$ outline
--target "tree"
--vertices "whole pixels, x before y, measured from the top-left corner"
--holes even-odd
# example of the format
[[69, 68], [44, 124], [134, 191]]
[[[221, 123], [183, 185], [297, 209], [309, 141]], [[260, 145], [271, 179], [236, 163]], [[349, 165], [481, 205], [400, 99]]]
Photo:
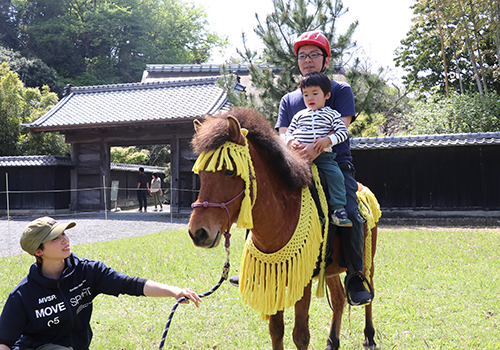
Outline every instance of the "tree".
[[361, 56], [355, 59], [353, 64], [347, 70], [346, 77], [350, 84], [354, 94], [356, 115], [356, 120], [349, 128], [350, 137], [371, 137], [391, 135], [397, 134], [400, 130], [399, 126], [395, 124], [396, 114], [402, 110], [398, 107], [406, 98], [407, 93], [402, 93], [397, 87], [389, 85], [392, 80], [389, 71], [381, 67], [374, 69], [369, 58]]
[[30, 58], [22, 57], [22, 55], [9, 49], [0, 46], [0, 62], [7, 62], [11, 70], [16, 73], [26, 87], [41, 87], [45, 85], [49, 86], [50, 90], [59, 94], [63, 92], [63, 85], [58, 82], [58, 77], [56, 71], [48, 66], [39, 58]]
[[126, 164], [146, 164], [149, 157], [149, 152], [146, 150], [137, 150], [134, 146], [127, 147], [111, 147], [111, 162], [121, 163]]
[[495, 39], [499, 36], [500, 24], [496, 19], [499, 15], [499, 0], [418, 0], [413, 6], [415, 16], [414, 24], [396, 52], [396, 65], [402, 67], [406, 72], [404, 83], [409, 89], [423, 93], [428, 91], [435, 86], [439, 86], [439, 91], [444, 94], [446, 86], [446, 77], [448, 79], [450, 90], [461, 93], [475, 91], [481, 94], [490, 91], [500, 92], [500, 63], [498, 56], [500, 40]]
[[0, 155], [4, 156], [27, 155], [64, 155], [69, 153], [69, 146], [64, 143], [64, 139], [61, 135], [48, 133], [32, 135], [20, 124], [28, 124], [37, 119], [47, 112], [58, 100], [56, 94], [49, 91], [48, 87], [44, 86], [41, 91], [37, 88], [26, 88], [15, 73], [10, 70], [6, 62], [3, 62], [0, 67]]
[[8, 34], [1, 37], [2, 43], [26, 56], [28, 53], [41, 59], [48, 65], [55, 69], [64, 83], [71, 83], [76, 86], [139, 81], [147, 63], [197, 63], [206, 61], [213, 48], [225, 45], [225, 40], [207, 30], [208, 25], [205, 12], [199, 7], [177, 0], [98, 0], [46, 0], [42, 1], [8, 0], [9, 5], [3, 7], [5, 23], [0, 24], [0, 31]]
[[477, 92], [462, 94], [455, 93], [451, 94], [449, 98], [443, 98], [441, 94], [435, 91], [431, 91], [425, 100], [415, 100], [412, 104], [412, 109], [408, 112], [404, 116], [408, 123], [407, 128], [407, 133], [414, 134], [437, 134], [460, 133], [493, 132], [500, 131], [500, 96], [496, 94], [481, 95]]

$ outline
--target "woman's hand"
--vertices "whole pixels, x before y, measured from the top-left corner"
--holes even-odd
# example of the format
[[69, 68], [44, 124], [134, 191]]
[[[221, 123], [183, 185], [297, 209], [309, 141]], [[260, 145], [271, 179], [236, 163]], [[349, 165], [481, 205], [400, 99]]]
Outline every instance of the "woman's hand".
[[197, 293], [196, 293], [190, 288], [186, 288], [181, 290], [176, 298], [177, 300], [182, 297], [186, 297], [188, 300], [187, 300], [182, 303], [189, 303], [189, 300], [190, 300], [195, 303], [196, 307], [198, 307], [201, 300]]

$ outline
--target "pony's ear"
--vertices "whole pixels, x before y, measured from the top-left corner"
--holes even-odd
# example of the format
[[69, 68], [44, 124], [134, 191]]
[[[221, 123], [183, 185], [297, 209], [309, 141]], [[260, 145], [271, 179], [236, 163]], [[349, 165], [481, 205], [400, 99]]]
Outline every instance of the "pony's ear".
[[243, 142], [241, 132], [241, 128], [240, 124], [236, 118], [230, 115], [227, 117], [228, 123], [228, 129], [229, 135], [232, 141], [238, 144], [244, 145], [244, 140]]
[[202, 124], [198, 119], [194, 119], [196, 120], [193, 120], [193, 123], [196, 134], [197, 133], [199, 132], [202, 126]]

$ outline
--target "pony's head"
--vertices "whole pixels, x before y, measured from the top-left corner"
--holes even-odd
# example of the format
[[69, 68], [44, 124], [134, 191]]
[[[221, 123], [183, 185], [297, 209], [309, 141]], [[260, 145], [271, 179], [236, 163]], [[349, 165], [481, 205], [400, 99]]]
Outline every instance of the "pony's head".
[[233, 222], [237, 222], [238, 227], [253, 228], [252, 211], [257, 196], [258, 176], [253, 167], [252, 155], [265, 157], [272, 168], [265, 171], [277, 173], [283, 187], [294, 189], [310, 184], [310, 170], [308, 164], [297, 157], [285, 147], [283, 142], [272, 128], [268, 121], [255, 111], [247, 109], [234, 109], [229, 112], [218, 116], [207, 116], [203, 123], [195, 122], [196, 133], [191, 143], [194, 152], [200, 155], [192, 170], [199, 174], [201, 186], [199, 196], [193, 207], [189, 225], [189, 235], [196, 246], [211, 248], [219, 244], [222, 233], [228, 231]]

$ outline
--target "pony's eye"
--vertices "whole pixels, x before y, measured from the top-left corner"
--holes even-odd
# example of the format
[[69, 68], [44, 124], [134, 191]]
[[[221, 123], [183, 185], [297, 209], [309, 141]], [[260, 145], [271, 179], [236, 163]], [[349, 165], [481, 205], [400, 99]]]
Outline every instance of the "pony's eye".
[[226, 169], [224, 173], [225, 176], [233, 176], [235, 172], [234, 170], [230, 170]]

